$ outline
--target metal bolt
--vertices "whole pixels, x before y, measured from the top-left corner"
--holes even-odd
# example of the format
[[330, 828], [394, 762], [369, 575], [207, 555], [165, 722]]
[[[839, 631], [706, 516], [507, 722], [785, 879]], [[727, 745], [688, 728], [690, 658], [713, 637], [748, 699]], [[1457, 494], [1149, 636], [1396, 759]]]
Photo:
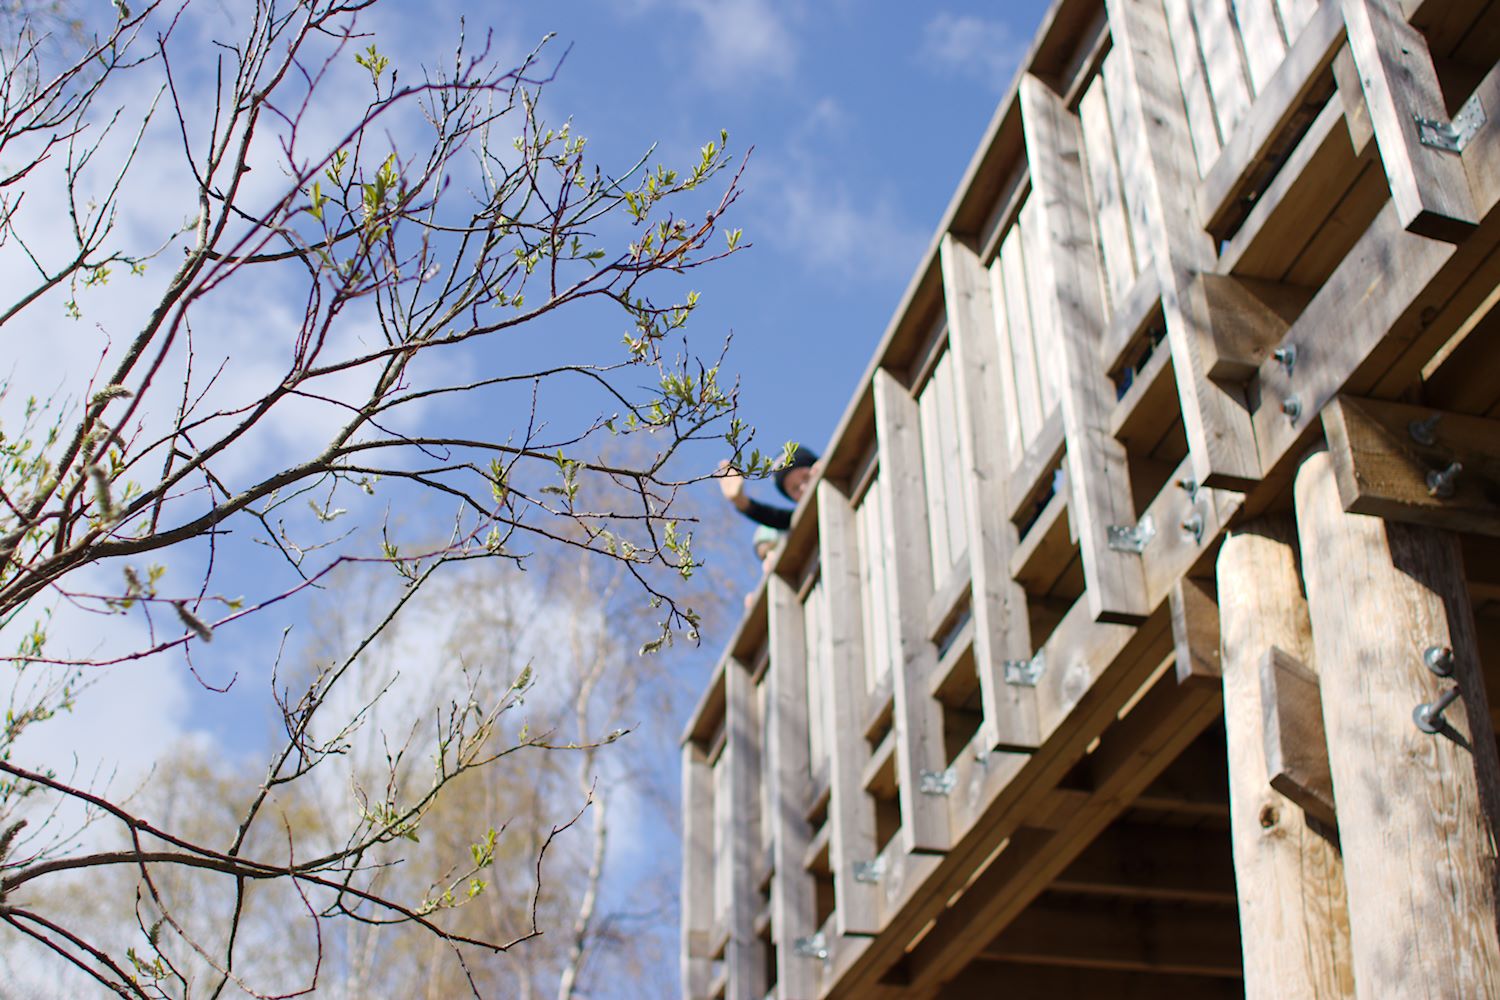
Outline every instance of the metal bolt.
[[1444, 711], [1454, 703], [1460, 696], [1459, 688], [1454, 687], [1440, 696], [1435, 702], [1419, 704], [1413, 711], [1413, 720], [1420, 730], [1429, 734], [1436, 734], [1444, 727], [1445, 721], [1442, 717]]
[[1456, 491], [1456, 480], [1462, 469], [1461, 463], [1454, 462], [1444, 469], [1429, 471], [1426, 477], [1426, 481], [1429, 495], [1441, 499], [1451, 498]]
[[1198, 482], [1190, 476], [1177, 480], [1177, 485], [1189, 494], [1190, 503], [1195, 503], [1197, 498], [1200, 487]]
[[1201, 543], [1205, 525], [1201, 513], [1193, 512], [1181, 522], [1181, 527], [1184, 532], [1191, 535], [1195, 543]]
[[1283, 413], [1288, 417], [1291, 422], [1295, 424], [1302, 412], [1302, 404], [1297, 396], [1293, 395], [1286, 398], [1283, 402], [1281, 408]]
[[1288, 377], [1292, 375], [1297, 360], [1298, 352], [1295, 345], [1289, 345], [1274, 349], [1272, 357], [1282, 365]]
[[1423, 655], [1423, 659], [1425, 664], [1431, 672], [1440, 677], [1448, 677], [1452, 675], [1454, 667], [1454, 654], [1450, 647], [1434, 645], [1426, 648]]
[[1431, 447], [1437, 442], [1435, 433], [1438, 422], [1442, 419], [1442, 413], [1438, 412], [1423, 420], [1414, 420], [1408, 423], [1409, 434], [1413, 441], [1421, 445]]

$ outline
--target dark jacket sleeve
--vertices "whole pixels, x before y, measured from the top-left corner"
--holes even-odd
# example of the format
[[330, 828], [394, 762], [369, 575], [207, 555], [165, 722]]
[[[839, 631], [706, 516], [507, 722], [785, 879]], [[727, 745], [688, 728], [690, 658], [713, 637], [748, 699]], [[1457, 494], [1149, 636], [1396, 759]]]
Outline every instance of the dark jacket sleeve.
[[790, 526], [794, 509], [771, 506], [747, 497], [750, 506], [740, 512], [746, 517], [765, 526], [781, 530], [787, 530]]

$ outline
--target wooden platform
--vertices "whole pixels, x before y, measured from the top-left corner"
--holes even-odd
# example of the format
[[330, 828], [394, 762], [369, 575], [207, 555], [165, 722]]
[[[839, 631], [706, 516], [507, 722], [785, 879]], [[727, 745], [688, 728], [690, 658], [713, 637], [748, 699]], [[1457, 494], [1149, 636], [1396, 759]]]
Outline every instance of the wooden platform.
[[[1149, 997], [1500, 996], [1493, 872], [1500, 786], [1490, 698], [1500, 654], [1500, 0], [1060, 0], [1049, 13], [826, 451], [826, 468], [715, 671], [684, 736], [683, 994], [686, 998], [969, 997]], [[1429, 734], [1412, 714], [1457, 690]]]

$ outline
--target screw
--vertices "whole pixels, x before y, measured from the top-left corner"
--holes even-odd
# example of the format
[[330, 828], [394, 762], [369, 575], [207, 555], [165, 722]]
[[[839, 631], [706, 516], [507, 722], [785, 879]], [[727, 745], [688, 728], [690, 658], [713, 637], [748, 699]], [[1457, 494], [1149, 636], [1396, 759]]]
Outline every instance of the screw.
[[1413, 711], [1413, 720], [1420, 730], [1429, 734], [1437, 734], [1445, 724], [1442, 713], [1460, 697], [1459, 688], [1454, 687], [1440, 696], [1435, 702], [1419, 704]]
[[1423, 658], [1424, 662], [1431, 672], [1440, 677], [1447, 677], [1452, 675], [1454, 667], [1454, 654], [1450, 647], [1433, 645], [1424, 650]]
[[1421, 445], [1430, 447], [1434, 445], [1436, 441], [1435, 433], [1436, 427], [1442, 416], [1442, 413], [1436, 413], [1423, 420], [1413, 420], [1408, 425], [1409, 434], [1413, 441]]
[[1297, 396], [1293, 395], [1288, 397], [1283, 401], [1281, 409], [1284, 414], [1286, 414], [1290, 421], [1295, 424], [1302, 412], [1302, 406], [1300, 400]]
[[1429, 495], [1441, 499], [1447, 499], [1452, 497], [1456, 490], [1456, 480], [1462, 469], [1461, 463], [1455, 462], [1444, 469], [1429, 471], [1426, 477], [1426, 481]]
[[1297, 349], [1295, 345], [1288, 345], [1274, 350], [1272, 355], [1274, 359], [1282, 365], [1288, 377], [1292, 376], [1297, 357]]

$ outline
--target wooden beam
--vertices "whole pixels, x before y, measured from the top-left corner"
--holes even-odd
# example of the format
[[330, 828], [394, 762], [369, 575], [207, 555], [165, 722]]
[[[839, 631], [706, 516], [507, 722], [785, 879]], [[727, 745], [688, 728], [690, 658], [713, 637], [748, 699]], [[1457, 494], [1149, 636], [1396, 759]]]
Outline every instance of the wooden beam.
[[1462, 161], [1454, 153], [1421, 143], [1417, 120], [1448, 121], [1440, 84], [1424, 36], [1404, 19], [1397, 0], [1342, 0], [1350, 50], [1358, 69], [1375, 137], [1402, 225], [1410, 232], [1451, 242], [1461, 242], [1475, 229], [1479, 218]]
[[725, 663], [727, 737], [721, 765], [727, 769], [727, 787], [730, 822], [730, 891], [728, 925], [729, 938], [725, 953], [726, 1000], [762, 1000], [767, 989], [764, 947], [753, 926], [762, 902], [756, 875], [756, 860], [760, 853], [761, 730], [757, 711], [755, 686], [749, 669], [733, 657]]
[[948, 809], [944, 798], [921, 792], [921, 776], [924, 772], [941, 773], [947, 766], [941, 706], [929, 693], [929, 680], [936, 669], [937, 651], [927, 636], [926, 607], [933, 590], [919, 434], [918, 408], [909, 391], [884, 369], [876, 369], [873, 384], [882, 481], [887, 485], [890, 508], [885, 526], [895, 582], [897, 655], [893, 668], [893, 727], [902, 821], [900, 837], [904, 851], [945, 851], [949, 845]]
[[1067, 465], [1071, 486], [1070, 519], [1079, 539], [1086, 582], [1085, 596], [1095, 620], [1130, 624], [1143, 620], [1148, 612], [1140, 554], [1109, 548], [1109, 527], [1135, 525], [1125, 448], [1109, 434], [1115, 389], [1098, 361], [1099, 337], [1104, 325], [1099, 266], [1092, 237], [1080, 158], [1078, 123], [1055, 92], [1034, 76], [1022, 77], [1019, 96], [1039, 226], [1045, 235], [1033, 262], [1041, 273], [1041, 284], [1052, 297], [1053, 328], [1046, 332], [1057, 341]]
[[1201, 293], [1207, 311], [1208, 335], [1203, 354], [1208, 377], [1221, 381], [1246, 382], [1268, 358], [1312, 296], [1311, 290], [1273, 282], [1204, 273], [1193, 280], [1202, 286]]
[[875, 934], [881, 929], [878, 887], [854, 876], [854, 864], [875, 859], [875, 815], [873, 803], [861, 782], [870, 751], [861, 731], [865, 674], [859, 574], [853, 514], [847, 498], [825, 479], [817, 485], [821, 570], [828, 603], [830, 638], [829, 716], [833, 727], [826, 740], [831, 749], [829, 823], [836, 901], [836, 928], [839, 934]]
[[1266, 768], [1271, 786], [1303, 809], [1305, 813], [1332, 829], [1337, 824], [1322, 715], [1321, 699], [1317, 675], [1298, 659], [1274, 645], [1262, 658], [1259, 671], [1263, 717], [1263, 734]]
[[1219, 831], [1123, 822], [1114, 823], [1088, 846], [1051, 884], [1051, 892], [1167, 902], [1214, 904], [1232, 907], [1236, 904], [1234, 869], [1229, 837]]
[[981, 952], [984, 959], [1123, 971], [1239, 978], [1241, 970], [1238, 924], [1233, 908], [1087, 902], [1044, 897], [1031, 905]]
[[[1500, 799], [1500, 768], [1458, 549], [1451, 535], [1342, 511], [1330, 455], [1317, 451], [1302, 463], [1294, 487], [1304, 578], [1316, 649], [1347, 883], [1355, 981], [1364, 996], [1495, 996], [1500, 983], [1500, 950], [1497, 946], [1496, 809]], [[1446, 710], [1443, 732], [1430, 736], [1413, 722], [1413, 710], [1456, 687], [1462, 698]], [[1424, 649], [1436, 645], [1453, 650], [1452, 679], [1439, 679], [1424, 665]]]
[[1016, 544], [1016, 528], [1006, 513], [1010, 508], [1005, 488], [1013, 460], [1006, 446], [1006, 435], [995, 432], [1004, 419], [999, 390], [999, 343], [994, 326], [994, 313], [985, 272], [971, 245], [947, 233], [939, 246], [960, 419], [959, 438], [967, 496], [964, 502], [975, 627], [974, 656], [979, 678], [985, 733], [990, 746], [1034, 747], [1037, 742], [1035, 699], [1031, 689], [1004, 683], [1003, 661], [1029, 658], [1032, 654], [1025, 593], [1007, 570]]
[[1347, 907], [1344, 898], [1344, 870], [1337, 848], [1307, 825], [1300, 809], [1271, 787], [1265, 757], [1259, 661], [1270, 644], [1311, 658], [1311, 635], [1297, 571], [1293, 528], [1285, 519], [1264, 519], [1249, 523], [1223, 543], [1217, 563], [1223, 652], [1225, 713], [1230, 783], [1231, 825], [1245, 960], [1245, 985], [1247, 1000], [1316, 1000], [1353, 995]]
[[713, 834], [712, 775], [702, 747], [691, 741], [684, 744], [681, 751], [683, 816], [680, 967], [681, 992], [685, 1000], [708, 1000], [712, 965], [708, 942], [713, 924]]
[[1175, 655], [1175, 673], [1179, 684], [1198, 683], [1216, 686], [1221, 683], [1220, 631], [1217, 598], [1213, 582], [1185, 576], [1176, 581], [1169, 596]]
[[814, 960], [797, 953], [794, 943], [815, 933], [815, 881], [802, 865], [812, 834], [804, 815], [812, 794], [808, 754], [807, 662], [801, 604], [791, 584], [773, 572], [768, 579], [769, 621], [771, 652], [768, 701], [770, 715], [767, 777], [773, 834], [772, 849], [774, 873], [771, 895], [772, 929], [776, 947], [778, 988], [785, 996], [815, 996], [819, 971]]
[[1057, 1000], [1077, 998], [1107, 998], [1111, 1000], [1161, 1000], [1163, 996], [1189, 997], [1199, 1000], [1242, 1000], [1243, 994], [1239, 981], [1233, 978], [1152, 974], [1038, 965], [981, 959], [974, 962], [937, 994], [938, 1000], [970, 1000], [997, 995], [997, 988], [1003, 983], [1004, 1000]]
[[[1340, 497], [1346, 511], [1457, 531], [1500, 535], [1500, 420], [1453, 414], [1428, 407], [1340, 396], [1324, 409], [1323, 420]], [[1442, 473], [1457, 464], [1460, 469], [1447, 478]]]

